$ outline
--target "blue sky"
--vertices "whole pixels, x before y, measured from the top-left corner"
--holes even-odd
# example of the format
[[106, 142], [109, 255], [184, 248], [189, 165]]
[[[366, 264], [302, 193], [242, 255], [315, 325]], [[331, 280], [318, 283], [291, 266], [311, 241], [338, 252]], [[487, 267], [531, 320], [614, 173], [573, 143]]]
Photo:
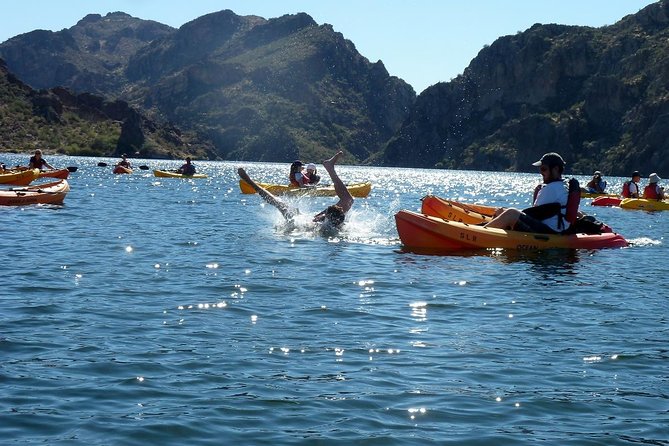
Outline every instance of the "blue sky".
[[522, 31], [537, 23], [555, 23], [571, 25], [603, 26], [612, 24], [628, 14], [635, 13], [655, 1], [648, 0], [348, 0], [63, 0], [21, 0], [3, 3], [0, 19], [0, 43], [16, 35], [37, 29], [58, 30], [71, 27], [88, 13], [104, 14], [115, 11], [122, 11], [139, 18], [157, 21], [177, 28], [187, 22], [208, 13], [228, 8], [239, 15], [256, 15], [268, 18], [305, 11], [320, 24], [328, 23], [354, 43], [359, 52], [373, 62], [382, 60], [390, 74], [401, 78], [413, 86], [417, 93], [437, 82], [449, 80], [462, 73], [484, 45], [490, 44], [498, 37]]

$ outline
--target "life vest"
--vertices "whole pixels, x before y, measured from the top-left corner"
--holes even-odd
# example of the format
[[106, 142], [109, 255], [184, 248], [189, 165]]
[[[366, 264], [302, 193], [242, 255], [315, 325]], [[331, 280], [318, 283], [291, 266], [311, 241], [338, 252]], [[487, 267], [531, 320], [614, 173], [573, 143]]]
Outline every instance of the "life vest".
[[[568, 193], [567, 203], [563, 206], [558, 206], [558, 203], [551, 203], [533, 208], [546, 208], [540, 217], [538, 217], [527, 210], [522, 211], [541, 220], [543, 220], [558, 215], [560, 220], [564, 219], [571, 224], [577, 220], [578, 216], [578, 211], [580, 203], [581, 193], [580, 185], [577, 179], [573, 178], [567, 180], [555, 180], [562, 181]], [[533, 199], [533, 204], [536, 200], [537, 194], [543, 185], [539, 184], [534, 190]], [[564, 227], [564, 223], [560, 221], [557, 227]]]
[[[300, 184], [295, 177], [297, 172], [293, 172], [289, 174], [290, 185], [296, 187], [300, 187], [301, 185]], [[301, 174], [303, 177], [303, 184], [307, 184], [311, 183], [309, 178], [306, 174], [302, 173]]]
[[[622, 192], [621, 194], [623, 198], [631, 198], [632, 194], [630, 188], [630, 187], [633, 182], [632, 180], [627, 180], [629, 181], [624, 182]], [[635, 182], [636, 190], [637, 196], [639, 192], [639, 190], [638, 185]]]
[[659, 199], [660, 197], [657, 192], [657, 184], [653, 183], [648, 185], [644, 188], [643, 197], [646, 199]]

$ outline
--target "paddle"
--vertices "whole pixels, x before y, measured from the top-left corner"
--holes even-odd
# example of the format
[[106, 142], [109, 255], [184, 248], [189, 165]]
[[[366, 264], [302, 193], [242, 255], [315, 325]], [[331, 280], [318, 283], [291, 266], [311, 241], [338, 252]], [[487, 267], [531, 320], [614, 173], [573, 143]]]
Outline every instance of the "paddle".
[[140, 165], [139, 168], [141, 170], [149, 170], [149, 167], [146, 165]]
[[79, 169], [78, 168], [77, 166], [71, 166], [67, 167], [67, 169], [69, 172], [75, 172]]
[[104, 162], [100, 162], [96, 165], [99, 167], [107, 167], [108, 165], [108, 164]]

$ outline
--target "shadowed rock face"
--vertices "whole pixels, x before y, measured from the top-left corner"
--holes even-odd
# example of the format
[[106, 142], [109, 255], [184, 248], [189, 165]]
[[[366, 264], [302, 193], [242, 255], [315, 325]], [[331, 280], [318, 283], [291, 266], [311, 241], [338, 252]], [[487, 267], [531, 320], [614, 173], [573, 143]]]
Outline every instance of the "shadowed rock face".
[[[376, 154], [401, 125], [415, 99], [415, 91], [403, 81], [388, 74], [382, 62], [371, 63], [357, 52], [354, 45], [327, 25], [320, 26], [307, 14], [288, 15], [268, 20], [253, 16], [240, 17], [228, 10], [206, 15], [184, 25], [178, 30], [118, 13], [105, 16], [89, 15], [72, 28], [55, 33], [39, 31], [16, 37], [0, 45], [0, 56], [5, 57], [10, 68], [29, 84], [41, 88], [60, 86], [122, 99], [144, 110], [151, 116], [174, 123], [185, 131], [196, 131], [201, 140], [211, 142], [216, 158], [282, 161], [299, 157], [318, 160], [330, 154], [334, 148], [346, 150], [349, 162], [361, 161]], [[23, 51], [30, 56], [21, 58]]]
[[388, 144], [383, 162], [390, 165], [461, 168], [491, 170], [532, 170], [529, 164], [547, 151], [559, 151], [568, 163], [568, 170], [574, 173], [590, 173], [597, 168], [611, 174], [627, 175], [633, 170], [669, 170], [669, 128], [664, 125], [669, 107], [667, 91], [669, 84], [669, 35], [668, 2], [661, 2], [649, 6], [612, 26], [597, 28], [551, 25], [535, 25], [524, 32], [500, 38], [480, 52], [463, 74], [450, 82], [438, 84], [428, 89], [419, 96], [409, 118]]
[[57, 153], [87, 155], [117, 155], [125, 152], [146, 157], [179, 157], [188, 154], [207, 156], [206, 149], [194, 150], [189, 146], [190, 140], [175, 127], [155, 122], [143, 115], [125, 101], [117, 100], [109, 101], [102, 97], [87, 93], [76, 94], [62, 87], [45, 90], [34, 90], [8, 71], [4, 61], [0, 58], [0, 101], [4, 106], [0, 113], [0, 151], [29, 151], [39, 148], [48, 153]]

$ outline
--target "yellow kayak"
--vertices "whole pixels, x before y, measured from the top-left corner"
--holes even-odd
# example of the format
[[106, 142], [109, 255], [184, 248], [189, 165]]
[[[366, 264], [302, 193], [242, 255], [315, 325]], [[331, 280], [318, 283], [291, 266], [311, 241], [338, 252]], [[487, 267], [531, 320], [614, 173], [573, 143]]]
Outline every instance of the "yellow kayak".
[[186, 175], [172, 171], [153, 170], [154, 177], [168, 178], [197, 179], [202, 179], [207, 178], [207, 174], [202, 174]]
[[0, 184], [15, 185], [26, 186], [39, 177], [40, 171], [39, 169], [28, 169], [24, 170], [0, 170]]
[[621, 201], [619, 207], [626, 209], [633, 209], [651, 211], [656, 211], [669, 210], [669, 200], [641, 199], [643, 198], [626, 198]]
[[[270, 184], [262, 183], [256, 183], [269, 192], [274, 195], [280, 195], [299, 196], [303, 195], [314, 196], [336, 196], [334, 186], [294, 187], [296, 186]], [[371, 182], [364, 182], [360, 183], [353, 183], [346, 186], [353, 197], [364, 198], [368, 196], [371, 191]], [[257, 192], [245, 181], [240, 179], [239, 184], [240, 189], [243, 194], [253, 194]]]
[[588, 198], [607, 197], [614, 198], [621, 197], [617, 194], [603, 193], [597, 193], [583, 192], [582, 190], [581, 194], [581, 198]]

